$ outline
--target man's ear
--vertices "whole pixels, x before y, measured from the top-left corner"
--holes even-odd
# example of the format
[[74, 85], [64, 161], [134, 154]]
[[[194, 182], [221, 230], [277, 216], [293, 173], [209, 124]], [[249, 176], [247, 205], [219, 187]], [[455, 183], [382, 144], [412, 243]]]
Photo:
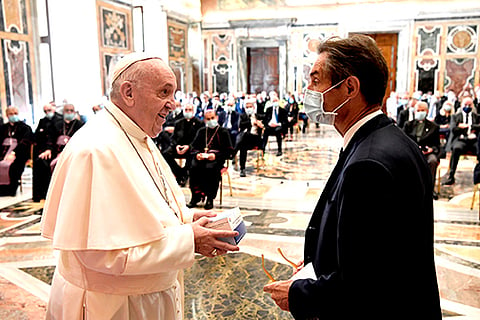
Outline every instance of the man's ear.
[[360, 92], [360, 83], [359, 79], [355, 76], [349, 76], [345, 81], [345, 82], [347, 89], [347, 97], [349, 97], [351, 99], [356, 97]]
[[132, 82], [128, 81], [124, 81], [120, 86], [120, 93], [121, 97], [125, 104], [129, 107], [133, 107], [134, 105], [134, 96], [133, 92], [134, 90]]

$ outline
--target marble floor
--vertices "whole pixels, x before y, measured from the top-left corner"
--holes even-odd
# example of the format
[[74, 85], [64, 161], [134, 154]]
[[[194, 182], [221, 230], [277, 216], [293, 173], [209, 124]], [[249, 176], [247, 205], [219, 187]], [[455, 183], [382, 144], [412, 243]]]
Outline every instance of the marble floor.
[[[262, 286], [269, 281], [262, 269], [261, 255], [265, 255], [265, 266], [277, 280], [289, 278], [292, 269], [281, 257], [277, 250], [280, 246], [286, 256], [294, 260], [302, 258], [304, 231], [316, 202], [335, 163], [342, 140], [332, 129], [322, 126], [318, 128], [311, 126], [306, 134], [296, 134], [294, 141], [284, 141], [284, 155], [276, 158], [276, 141], [272, 137], [263, 160], [253, 151], [248, 154], [247, 177], [240, 177], [233, 164], [229, 167], [230, 186], [227, 174], [223, 178], [222, 198], [218, 196], [215, 203], [215, 210], [239, 206], [248, 227], [248, 233], [242, 241], [241, 252], [211, 259], [198, 256], [196, 265], [186, 271], [186, 299], [185, 307], [186, 319], [292, 319], [290, 315], [277, 309], [270, 297], [262, 292]], [[471, 210], [473, 190], [472, 177], [474, 160], [462, 157], [456, 175], [456, 185], [440, 187], [440, 199], [435, 201], [435, 252], [443, 315], [445, 319], [480, 319], [480, 240], [479, 199], [478, 192]], [[52, 275], [55, 268], [56, 254], [51, 250], [50, 243], [39, 235], [39, 224], [43, 204], [31, 202], [31, 171], [27, 168], [23, 177], [23, 187], [16, 197], [0, 197], [0, 319], [44, 319]], [[440, 166], [440, 175], [445, 174], [448, 166], [447, 160], [442, 159]], [[190, 196], [188, 188], [183, 188], [188, 202]]]

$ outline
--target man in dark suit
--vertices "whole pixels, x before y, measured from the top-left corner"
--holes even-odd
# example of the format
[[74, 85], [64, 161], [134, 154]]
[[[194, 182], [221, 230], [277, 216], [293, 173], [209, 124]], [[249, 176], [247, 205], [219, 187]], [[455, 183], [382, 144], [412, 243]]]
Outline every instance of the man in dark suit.
[[[314, 120], [332, 124], [344, 138], [344, 149], [322, 193], [305, 234], [304, 269], [314, 271], [309, 273], [300, 270], [297, 280], [278, 281], [265, 286], [264, 290], [271, 293], [274, 300], [283, 310], [290, 310], [295, 319], [360, 319], [363, 315], [371, 319], [412, 319], [411, 310], [415, 310], [414, 319], [442, 319], [434, 259], [432, 181], [430, 171], [418, 146], [380, 110], [387, 83], [388, 70], [385, 60], [374, 41], [365, 35], [354, 35], [346, 39], [327, 40], [319, 45], [319, 56], [310, 73], [311, 81], [305, 96], [306, 113]], [[409, 189], [409, 195], [398, 202], [398, 194], [402, 194]]]
[[417, 102], [417, 100], [413, 98], [410, 98], [405, 108], [398, 113], [397, 118], [397, 125], [402, 129], [404, 128], [405, 124], [409, 121], [410, 121], [414, 120], [415, 116], [415, 105]]
[[262, 149], [265, 150], [268, 140], [269, 136], [273, 135], [276, 137], [278, 149], [277, 150], [277, 156], [282, 156], [282, 141], [283, 137], [286, 132], [288, 125], [288, 118], [287, 111], [283, 108], [279, 107], [279, 100], [277, 95], [273, 93], [271, 100], [271, 104], [267, 109], [263, 121], [264, 127], [265, 129], [263, 137], [263, 144]]
[[235, 105], [233, 100], [229, 100], [223, 108], [224, 109], [217, 112], [218, 118], [218, 124], [222, 127], [227, 129], [230, 134], [230, 138], [232, 142], [236, 142], [236, 137], [239, 131], [239, 119], [240, 115], [235, 109]]
[[54, 124], [62, 120], [62, 117], [56, 111], [56, 107], [54, 103], [49, 103], [44, 106], [45, 117], [40, 120], [34, 134], [33, 163], [33, 172], [32, 197], [34, 202], [38, 202], [44, 198], [45, 200], [51, 177], [50, 161], [52, 161], [51, 154], [50, 157], [45, 157], [44, 151], [51, 149], [51, 145]]
[[[429, 166], [432, 177], [432, 185], [435, 186], [436, 172], [439, 163], [440, 145], [440, 141], [439, 126], [433, 122], [426, 119], [429, 108], [426, 102], [421, 101], [416, 104], [415, 111], [415, 120], [405, 123], [404, 131], [412, 140], [416, 142], [423, 154]], [[433, 198], [438, 200], [438, 195], [433, 190]]]
[[[199, 129], [204, 126], [203, 122], [197, 118], [194, 117], [194, 105], [190, 103], [187, 103], [184, 108], [183, 113], [183, 117], [175, 123], [170, 145], [166, 150], [162, 150], [162, 154], [172, 170], [179, 185], [184, 186], [188, 177], [188, 172], [191, 166], [191, 145]], [[185, 163], [182, 168], [174, 159], [185, 159]]]
[[453, 115], [450, 126], [451, 128], [451, 155], [448, 175], [446, 179], [443, 183], [445, 185], [451, 185], [455, 183], [455, 178], [454, 178], [458, 163], [461, 155], [469, 152], [475, 156], [477, 153], [477, 146], [478, 134], [480, 131], [480, 116], [473, 111], [473, 98], [467, 97], [462, 100], [461, 106], [461, 110]]

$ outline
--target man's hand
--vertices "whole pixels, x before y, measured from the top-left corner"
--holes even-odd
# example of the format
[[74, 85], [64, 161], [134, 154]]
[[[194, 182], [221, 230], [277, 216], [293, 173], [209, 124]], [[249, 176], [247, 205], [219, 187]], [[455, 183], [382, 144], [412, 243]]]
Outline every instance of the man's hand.
[[4, 160], [12, 162], [16, 159], [16, 156], [14, 152], [10, 152], [12, 153], [8, 153], [4, 158]]
[[209, 257], [214, 257], [218, 255], [222, 255], [230, 251], [238, 251], [239, 247], [227, 243], [216, 238], [221, 238], [234, 237], [238, 235], [238, 232], [234, 231], [229, 231], [210, 229], [205, 227], [209, 220], [205, 217], [203, 217], [198, 220], [192, 223], [192, 229], [194, 234], [195, 252], [203, 255]]
[[47, 148], [47, 150], [40, 154], [39, 157], [41, 159], [46, 160], [51, 159], [51, 150], [48, 150]]
[[182, 155], [186, 153], [189, 149], [189, 145], [177, 145], [176, 148], [177, 153], [180, 155]]
[[162, 130], [168, 133], [173, 133], [174, 131], [174, 127], [172, 126], [168, 126], [170, 127], [166, 127]]
[[285, 281], [278, 281], [265, 285], [263, 291], [271, 294], [272, 298], [275, 302], [282, 310], [286, 311], [290, 311], [289, 306], [288, 300], [288, 296], [289, 290], [294, 280], [287, 280]]

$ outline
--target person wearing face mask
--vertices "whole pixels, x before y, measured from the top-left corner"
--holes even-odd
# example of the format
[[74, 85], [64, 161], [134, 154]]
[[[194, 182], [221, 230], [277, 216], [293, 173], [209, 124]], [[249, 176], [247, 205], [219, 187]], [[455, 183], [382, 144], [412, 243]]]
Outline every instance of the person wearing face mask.
[[[319, 44], [319, 55], [310, 72], [310, 83], [305, 94], [304, 103], [307, 115], [314, 121], [333, 126], [344, 139], [343, 150], [322, 192], [305, 233], [304, 265], [293, 278], [268, 284], [263, 288], [283, 310], [289, 310], [295, 319], [360, 319], [365, 309], [369, 319], [411, 319], [411, 310], [415, 310], [415, 319], [442, 319], [434, 259], [432, 177], [423, 155], [418, 147], [381, 109], [389, 74], [386, 62], [374, 40], [364, 35], [352, 35], [345, 39], [333, 38]], [[399, 201], [397, 196], [406, 190], [411, 190], [410, 194]]]
[[239, 164], [240, 162], [240, 177], [246, 177], [246, 167], [247, 151], [256, 148], [261, 148], [262, 144], [262, 140], [261, 139], [264, 126], [262, 121], [257, 118], [257, 114], [255, 114], [255, 105], [256, 101], [255, 97], [245, 99], [245, 113], [240, 116], [240, 125], [239, 123], [240, 131], [235, 146], [235, 153], [240, 150]]
[[33, 134], [31, 128], [21, 120], [20, 122], [18, 107], [11, 106], [6, 109], [6, 114], [8, 122], [0, 126], [0, 140], [2, 144], [0, 162], [0, 196], [15, 196], [19, 183], [20, 178], [25, 168], [26, 163], [30, 157], [30, 152], [33, 141]]
[[32, 198], [34, 202], [38, 202], [46, 197], [47, 192], [51, 177], [51, 173], [50, 164], [53, 159], [51, 151], [53, 138], [52, 136], [55, 123], [62, 121], [62, 117], [56, 112], [56, 106], [54, 102], [50, 102], [43, 107], [45, 115], [39, 122], [34, 134], [33, 163], [33, 170]]
[[190, 202], [187, 206], [191, 208], [197, 207], [199, 202], [206, 198], [204, 209], [208, 210], [213, 208], [213, 202], [216, 197], [221, 177], [221, 170], [224, 166], [226, 159], [230, 157], [233, 152], [233, 148], [228, 130], [219, 125], [217, 116], [214, 110], [207, 110], [204, 115], [205, 127], [199, 129], [195, 138], [191, 145], [192, 163], [190, 170], [189, 185], [192, 194]]
[[281, 156], [283, 154], [282, 149], [282, 144], [283, 136], [286, 134], [288, 125], [288, 118], [287, 111], [283, 108], [279, 106], [279, 98], [275, 92], [270, 92], [270, 106], [266, 110], [263, 122], [265, 130], [264, 130], [262, 150], [265, 151], [268, 139], [272, 135], [276, 137], [277, 143], [277, 156]]
[[[439, 126], [426, 118], [429, 108], [426, 102], [421, 101], [416, 104], [415, 109], [415, 120], [410, 121], [405, 124], [404, 131], [411, 139], [417, 143], [427, 162], [432, 176], [432, 186], [435, 186], [436, 173], [439, 162], [440, 144]], [[438, 200], [438, 195], [433, 189], [433, 198]]]
[[231, 140], [232, 142], [236, 141], [236, 138], [239, 131], [239, 119], [240, 115], [235, 109], [235, 100], [228, 100], [226, 104], [223, 109], [217, 112], [219, 125], [229, 130]]
[[[191, 145], [199, 129], [203, 126], [203, 122], [197, 118], [194, 117], [194, 105], [188, 102], [183, 109], [183, 116], [180, 120], [176, 121], [170, 145], [165, 152], [162, 152], [162, 154], [172, 170], [172, 171], [176, 178], [177, 182], [180, 186], [185, 186], [188, 177], [188, 173], [191, 166]], [[182, 168], [174, 159], [185, 159], [185, 163]]]
[[60, 154], [63, 150], [70, 139], [85, 123], [79, 118], [78, 119], [74, 104], [68, 103], [63, 106], [63, 119], [54, 123], [52, 127], [51, 134], [49, 135], [50, 139], [48, 144], [49, 146], [42, 157], [44, 159], [53, 159], [50, 164], [50, 167], [52, 172], [58, 160]]
[[480, 117], [474, 109], [473, 100], [471, 97], [465, 97], [461, 103], [461, 108], [457, 113], [453, 114], [450, 125], [451, 127], [451, 148], [451, 154], [448, 173], [444, 178], [443, 185], [453, 185], [455, 182], [455, 175], [458, 163], [461, 155], [468, 153], [476, 155], [478, 151], [477, 148], [477, 143], [480, 130]]
[[448, 147], [447, 145], [449, 140], [450, 134], [450, 125], [453, 107], [452, 103], [446, 100], [445, 100], [437, 115], [433, 121], [439, 126], [440, 142], [441, 149], [440, 154], [440, 158], [445, 158]]
[[415, 106], [418, 101], [418, 100], [413, 97], [409, 99], [405, 109], [399, 112], [397, 116], [397, 124], [399, 128], [403, 129], [406, 123], [415, 119]]
[[287, 141], [291, 141], [293, 140], [293, 136], [294, 126], [297, 124], [298, 120], [299, 109], [298, 104], [293, 94], [290, 94], [290, 95], [287, 100], [287, 104], [286, 104], [285, 108], [287, 112]]

